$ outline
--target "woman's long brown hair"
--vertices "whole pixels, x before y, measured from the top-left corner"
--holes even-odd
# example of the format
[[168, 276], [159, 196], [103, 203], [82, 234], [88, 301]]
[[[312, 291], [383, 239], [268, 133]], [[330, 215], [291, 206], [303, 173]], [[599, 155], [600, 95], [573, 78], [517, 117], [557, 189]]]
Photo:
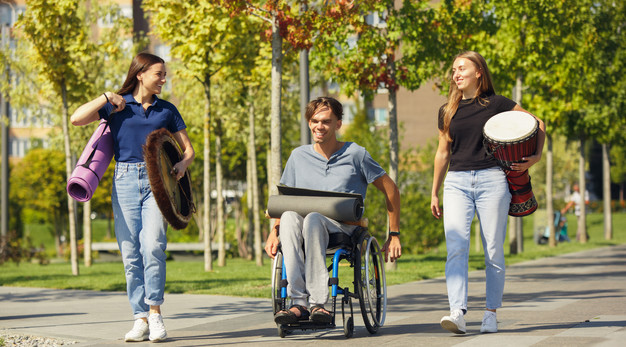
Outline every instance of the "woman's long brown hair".
[[142, 72], [147, 71], [152, 65], [160, 63], [164, 64], [165, 63], [163, 59], [155, 55], [148, 53], [140, 53], [132, 60], [125, 82], [117, 93], [117, 94], [122, 95], [130, 93], [134, 90], [138, 83], [137, 75]]
[[[481, 71], [481, 76], [478, 80], [478, 86], [475, 97], [478, 97], [478, 102], [484, 105], [489, 101], [480, 97], [486, 93], [490, 94], [495, 92], [491, 77], [485, 60], [479, 53], [472, 51], [464, 51], [457, 55], [453, 61], [453, 62], [460, 58], [465, 58], [472, 62], [479, 71]], [[453, 76], [452, 70], [450, 70], [450, 84], [448, 98], [448, 102], [444, 105], [443, 112], [443, 133], [446, 137], [448, 141], [452, 141], [450, 134], [450, 125], [452, 117], [453, 117], [458, 109], [459, 104], [463, 96], [463, 94], [458, 88], [455, 82], [452, 80]]]

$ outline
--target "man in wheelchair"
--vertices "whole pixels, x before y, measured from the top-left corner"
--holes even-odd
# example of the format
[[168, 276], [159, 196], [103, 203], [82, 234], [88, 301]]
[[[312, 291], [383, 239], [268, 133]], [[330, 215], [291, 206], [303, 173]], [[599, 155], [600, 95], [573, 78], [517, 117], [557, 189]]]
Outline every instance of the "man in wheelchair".
[[[363, 147], [351, 142], [340, 142], [335, 135], [342, 124], [343, 109], [340, 102], [331, 97], [321, 97], [309, 102], [305, 115], [312, 133], [314, 144], [300, 146], [292, 151], [280, 180], [280, 184], [292, 187], [341, 192], [358, 193], [365, 197], [368, 184], [372, 184], [385, 194], [390, 226], [389, 236], [382, 249], [385, 255], [385, 261], [394, 261], [401, 256], [401, 245], [399, 237], [400, 207], [400, 193], [395, 183]], [[288, 281], [287, 292], [293, 304], [290, 308], [276, 313], [274, 319], [277, 324], [291, 324], [306, 320], [310, 320], [317, 323], [331, 323], [333, 314], [324, 307], [328, 299], [329, 293], [328, 283], [329, 277], [325, 259], [330, 233], [344, 233], [351, 235], [358, 226], [339, 222], [326, 217], [318, 213], [311, 213], [303, 217], [292, 211], [286, 211], [277, 219], [265, 245], [265, 250], [272, 259], [276, 256], [280, 242]]]

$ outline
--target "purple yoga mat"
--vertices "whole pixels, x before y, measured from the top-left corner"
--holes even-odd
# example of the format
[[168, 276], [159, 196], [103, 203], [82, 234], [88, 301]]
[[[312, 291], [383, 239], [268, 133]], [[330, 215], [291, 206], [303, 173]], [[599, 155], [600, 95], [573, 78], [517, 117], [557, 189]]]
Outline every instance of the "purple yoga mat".
[[111, 162], [114, 152], [112, 135], [106, 121], [102, 120], [90, 139], [77, 163], [77, 164], [69, 180], [66, 188], [69, 195], [74, 199], [80, 202], [84, 202], [91, 199], [98, 185], [100, 180]]

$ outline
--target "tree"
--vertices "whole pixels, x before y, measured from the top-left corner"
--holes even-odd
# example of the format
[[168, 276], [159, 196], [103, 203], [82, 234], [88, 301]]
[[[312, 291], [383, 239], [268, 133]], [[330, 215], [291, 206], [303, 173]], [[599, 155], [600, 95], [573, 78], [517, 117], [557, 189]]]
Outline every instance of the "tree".
[[[120, 74], [127, 68], [126, 64], [129, 53], [123, 49], [124, 34], [132, 24], [130, 20], [120, 17], [116, 7], [102, 7], [87, 1], [65, 1], [58, 3], [47, 1], [33, 1], [28, 3], [27, 10], [16, 24], [21, 39], [17, 45], [19, 50], [25, 51], [24, 58], [11, 65], [19, 67], [16, 71], [17, 81], [11, 91], [13, 108], [22, 114], [26, 110], [42, 122], [49, 120], [62, 123], [63, 137], [60, 142], [67, 152], [66, 162], [72, 170], [72, 157], [81, 150], [93, 131], [92, 127], [74, 128], [70, 133], [67, 123], [68, 109], [82, 103], [93, 96], [96, 91], [106, 90], [111, 80], [118, 79]], [[92, 29], [98, 18], [110, 17], [112, 25], [107, 28], [102, 28], [97, 37]], [[76, 218], [69, 218], [71, 244], [75, 245], [76, 233]], [[75, 202], [68, 198], [68, 211], [73, 210], [70, 214], [75, 215]], [[77, 257], [72, 255], [73, 273], [78, 274]], [[90, 252], [86, 252], [86, 265], [90, 264]], [[85, 215], [90, 215], [90, 208], [83, 208]], [[90, 220], [86, 217], [84, 230], [89, 226]], [[51, 138], [52, 147], [57, 144], [56, 138]], [[62, 102], [47, 102], [60, 97]], [[61, 115], [59, 119], [50, 118], [51, 115]], [[88, 249], [90, 245], [89, 237], [85, 241]], [[101, 69], [93, 69], [95, 65]]]
[[575, 79], [564, 79], [565, 75], [580, 63], [577, 54], [579, 50], [580, 38], [587, 22], [590, 3], [584, 0], [575, 4], [560, 2], [528, 2], [515, 0], [506, 3], [500, 2], [494, 5], [492, 11], [496, 21], [497, 31], [495, 35], [487, 37], [479, 47], [487, 58], [498, 90], [508, 91], [513, 89], [518, 80], [523, 82], [519, 88], [524, 90], [522, 99], [526, 109], [541, 118], [546, 124], [547, 174], [546, 198], [547, 216], [546, 223], [550, 228], [550, 246], [554, 247], [556, 243], [554, 236], [552, 185], [552, 138], [558, 134], [565, 134], [574, 138], [582, 138], [581, 134], [565, 124], [572, 120], [580, 106], [579, 102], [571, 99], [578, 87]]
[[626, 6], [623, 2], [607, 1], [590, 2], [589, 20], [591, 24], [586, 26], [581, 44], [581, 56], [583, 63], [585, 88], [579, 91], [580, 95], [588, 104], [585, 119], [585, 127], [593, 138], [602, 144], [602, 150], [604, 217], [604, 233], [605, 239], [610, 240], [612, 235], [611, 194], [610, 189], [611, 173], [609, 159], [609, 148], [611, 144], [623, 143], [626, 138], [625, 134], [626, 124], [623, 114], [625, 104], [624, 99], [625, 93], [623, 89], [626, 85], [626, 79], [623, 75], [626, 71], [626, 66], [623, 60], [626, 58], [626, 40], [624, 33], [626, 26]]
[[[205, 238], [205, 270], [209, 272], [212, 268], [209, 231], [210, 173], [210, 128], [212, 121], [211, 95], [212, 91], [211, 78], [227, 65], [234, 64], [245, 54], [240, 50], [246, 47], [249, 23], [243, 17], [233, 16], [224, 8], [212, 1], [200, 0], [177, 2], [161, 0], [145, 0], [144, 7], [151, 15], [150, 19], [155, 32], [166, 42], [170, 44], [172, 56], [179, 59], [185, 67], [185, 77], [193, 78], [203, 85], [205, 95], [204, 128], [204, 173], [203, 182], [204, 186], [203, 197], [204, 202], [203, 227]], [[217, 224], [220, 247], [218, 255], [218, 265], [223, 266], [225, 262], [223, 200], [221, 194], [221, 161], [216, 159], [216, 169], [218, 177]], [[221, 154], [220, 139], [216, 137], [216, 153]], [[218, 119], [216, 136], [221, 136]]]
[[[33, 54], [29, 57], [33, 66], [39, 71], [41, 79], [48, 84], [54, 94], [61, 99], [61, 123], [63, 132], [65, 155], [66, 178], [70, 177], [73, 167], [68, 124], [68, 110], [70, 104], [82, 99], [84, 90], [88, 90], [89, 86], [85, 73], [95, 47], [90, 40], [91, 31], [85, 19], [85, 2], [78, 0], [61, 0], [57, 1], [43, 0], [29, 1], [26, 11], [21, 15], [16, 25], [22, 32], [26, 40], [32, 44]], [[79, 271], [77, 258], [78, 254], [76, 234], [76, 213], [73, 201], [68, 196], [67, 201], [68, 208], [72, 274], [78, 275]]]
[[[480, 2], [459, 2], [444, 1], [437, 10], [432, 8], [428, 1], [404, 1], [398, 7], [395, 0], [363, 1], [358, 2], [338, 1], [324, 8], [324, 11], [314, 23], [317, 34], [312, 52], [315, 69], [325, 72], [325, 77], [342, 84], [342, 94], [351, 95], [358, 91], [366, 100], [382, 90], [388, 94], [388, 119], [389, 175], [403, 192], [405, 187], [399, 180], [399, 139], [397, 116], [397, 91], [401, 86], [414, 91], [441, 70], [447, 57], [469, 38], [463, 29], [476, 24], [482, 25], [482, 18]], [[393, 269], [397, 263], [393, 263], [389, 268]]]
[[58, 252], [61, 256], [62, 248], [60, 242], [60, 238], [67, 223], [67, 216], [64, 212], [64, 206], [67, 206], [67, 197], [65, 193], [66, 175], [63, 164], [64, 155], [62, 151], [42, 149], [32, 149], [11, 172], [11, 200], [19, 202], [22, 213], [22, 218], [26, 218], [28, 222], [35, 222], [51, 224]]

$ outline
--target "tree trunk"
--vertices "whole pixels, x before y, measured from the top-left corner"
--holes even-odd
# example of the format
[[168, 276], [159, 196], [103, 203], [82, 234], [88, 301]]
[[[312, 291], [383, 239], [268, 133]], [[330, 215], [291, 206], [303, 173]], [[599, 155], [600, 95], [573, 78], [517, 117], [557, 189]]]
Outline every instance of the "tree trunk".
[[215, 152], [216, 160], [215, 158], [216, 172], [216, 187], [217, 199], [216, 203], [217, 217], [217, 226], [218, 252], [218, 266], [222, 267], [226, 265], [225, 233], [224, 203], [223, 190], [222, 152], [221, 140], [222, 138], [222, 128], [221, 121], [218, 117], [216, 120], [215, 139]]
[[[270, 190], [271, 192], [270, 186], [272, 185], [271, 170], [271, 150], [268, 148], [266, 151], [266, 164], [267, 172], [266, 174], [268, 187], [267, 191], [268, 191], [267, 197], [264, 197], [267, 202], [267, 198], [271, 195]], [[271, 219], [269, 221], [269, 226], [268, 228], [263, 230], [263, 239], [266, 240], [268, 236], [272, 229], [273, 223]]]
[[255, 112], [254, 103], [250, 101], [248, 116], [249, 135], [248, 144], [248, 155], [250, 163], [250, 170], [251, 194], [250, 198], [252, 206], [252, 212], [254, 231], [254, 250], [256, 265], [261, 267], [263, 264], [263, 243], [261, 231], [259, 196], [257, 165], [256, 143], [255, 126]]
[[518, 241], [517, 236], [518, 234], [517, 229], [518, 225], [516, 221], [516, 217], [510, 216], [508, 218], [509, 246], [509, 250], [510, 254], [518, 254]]
[[279, 33], [279, 24], [276, 12], [272, 13], [272, 58], [271, 81], [271, 123], [270, 170], [270, 181], [269, 194], [273, 195], [277, 194], [277, 186], [280, 180], [282, 169], [282, 160], [281, 156], [282, 152], [281, 139], [282, 134], [281, 127], [281, 102], [282, 70], [283, 57], [282, 48], [282, 38]]
[[[10, 137], [9, 135], [10, 125], [8, 93], [3, 93], [0, 97], [0, 126], [1, 148], [0, 181], [1, 192], [0, 195], [0, 234], [3, 238], [8, 236], [9, 222], [9, 166], [8, 162], [9, 156], [9, 143]], [[1, 35], [1, 46], [3, 50], [7, 47], [9, 36], [9, 27], [4, 25], [0, 27]], [[0, 72], [5, 80], [9, 82], [10, 70], [9, 64], [6, 64], [6, 70]]]
[[246, 165], [246, 193], [247, 199], [246, 198], [247, 213], [247, 231], [248, 235], [246, 247], [251, 250], [246, 259], [251, 260], [253, 255], [255, 251], [254, 244], [254, 225], [253, 206], [252, 181], [250, 153], [250, 147], [248, 143]]
[[[72, 170], [71, 152], [68, 119], [68, 111], [67, 90], [65, 84], [61, 82], [62, 100], [62, 128], [64, 141], [66, 168], [66, 180], [69, 180]], [[79, 275], [78, 258], [78, 252], [76, 232], [76, 213], [73, 199], [67, 194], [70, 243], [70, 251], [71, 255], [70, 257], [72, 272], [75, 276]]]
[[[511, 222], [515, 223], [516, 243], [516, 254], [523, 253], [523, 217], [513, 217]], [[516, 79], [514, 98], [516, 103], [522, 106], [522, 99], [523, 79], [523, 75], [519, 72]]]
[[[396, 91], [393, 87], [388, 89], [389, 94], [388, 107], [389, 115], [388, 119], [389, 135], [389, 151], [390, 159], [389, 176], [399, 187], [399, 177], [398, 173], [399, 159], [398, 129], [397, 120], [397, 95]], [[392, 59], [388, 63], [390, 79], [394, 81], [396, 80], [395, 71], [395, 63]], [[397, 269], [397, 261], [386, 263], [386, 269], [393, 271]], [[389, 233], [389, 217], [387, 217], [387, 238], [389, 238], [388, 231]]]
[[475, 233], [474, 231], [475, 237], [475, 250], [476, 252], [480, 252], [481, 248], [481, 228], [480, 223], [477, 218], [474, 218], [474, 225]]
[[205, 113], [203, 127], [204, 146], [203, 151], [204, 158], [203, 165], [203, 218], [204, 242], [204, 268], [206, 272], [212, 271], [212, 256], [211, 237], [210, 232], [211, 228], [210, 221], [210, 209], [211, 205], [210, 201], [210, 132], [211, 112], [210, 105], [211, 101], [210, 94], [210, 80], [209, 76], [206, 76], [204, 87], [206, 100], [205, 101]]
[[580, 141], [579, 162], [579, 185], [581, 197], [581, 204], [580, 215], [578, 219], [578, 224], [577, 235], [579, 235], [579, 240], [582, 244], [587, 242], [586, 219], [586, 191], [587, 193], [586, 185], [585, 168], [586, 164], [585, 151], [585, 140], [581, 137]]
[[92, 235], [91, 212], [91, 201], [89, 200], [83, 204], [83, 234], [84, 258], [84, 265], [89, 268], [92, 264]]
[[608, 144], [602, 144], [602, 151], [603, 173], [603, 190], [604, 212], [604, 236], [606, 240], [612, 240], [612, 228], [611, 191], [610, 186], [611, 182], [610, 171], [610, 165], [609, 148]]
[[[300, 132], [300, 144], [305, 145], [311, 143], [311, 133], [306, 120], [305, 115], [306, 108], [310, 98], [309, 81], [309, 54], [308, 50], [301, 50], [300, 53], [300, 108], [301, 115]], [[305, 14], [307, 10], [307, 1], [301, 1], [300, 12], [301, 15]]]
[[[281, 138], [282, 134], [281, 127], [281, 102], [282, 70], [283, 57], [282, 46], [282, 38], [279, 33], [279, 24], [277, 15], [274, 11], [272, 14], [272, 57], [271, 80], [271, 106], [270, 125], [271, 129], [270, 140], [270, 150], [268, 170], [268, 195], [277, 195], [277, 185], [279, 184], [282, 171], [282, 149]], [[272, 228], [273, 224], [271, 222], [269, 228]]]
[[113, 238], [112, 237], [113, 226], [112, 225], [113, 217], [113, 213], [111, 210], [108, 215], [107, 222], [106, 238], [109, 239]]
[[235, 235], [237, 240], [238, 248], [238, 254], [240, 258], [247, 259], [249, 254], [247, 244], [247, 233], [243, 232], [243, 210], [241, 202], [239, 199], [235, 199], [232, 204], [233, 204], [234, 219], [235, 225]]
[[62, 258], [63, 256], [63, 243], [61, 237], [62, 239], [63, 232], [64, 230], [62, 225], [58, 222], [59, 218], [55, 218], [55, 228], [54, 232], [55, 234], [54, 241], [55, 239], [55, 246], [57, 254], [57, 258]]
[[547, 223], [549, 230], [549, 246], [554, 247], [557, 245], [556, 240], [554, 220], [553, 190], [553, 152], [552, 148], [553, 144], [551, 135], [546, 134], [547, 149], [546, 156], [546, 211]]

